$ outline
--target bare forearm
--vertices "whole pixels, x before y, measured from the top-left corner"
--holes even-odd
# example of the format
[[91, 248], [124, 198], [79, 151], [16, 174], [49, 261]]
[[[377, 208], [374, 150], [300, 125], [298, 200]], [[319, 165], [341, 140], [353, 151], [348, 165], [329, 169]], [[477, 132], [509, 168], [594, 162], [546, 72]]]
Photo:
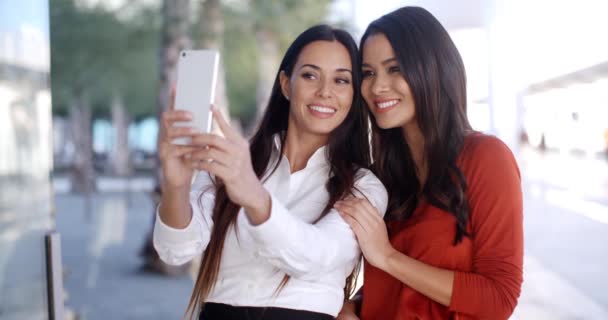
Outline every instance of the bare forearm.
[[159, 208], [159, 215], [163, 223], [173, 228], [182, 229], [188, 226], [192, 218], [192, 210], [189, 201], [189, 189], [180, 189], [164, 188]]
[[454, 279], [454, 271], [439, 268], [429, 265], [403, 254], [396, 250], [392, 250], [386, 259], [384, 265], [379, 268], [383, 270], [413, 289], [423, 294], [433, 300], [445, 306], [449, 306], [452, 295]]

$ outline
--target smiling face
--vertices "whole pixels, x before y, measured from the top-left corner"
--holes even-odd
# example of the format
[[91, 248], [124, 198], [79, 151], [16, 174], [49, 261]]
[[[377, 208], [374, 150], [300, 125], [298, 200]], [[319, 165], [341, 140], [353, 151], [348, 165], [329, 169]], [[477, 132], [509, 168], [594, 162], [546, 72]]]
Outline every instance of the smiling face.
[[297, 136], [309, 134], [327, 136], [343, 122], [351, 108], [353, 97], [353, 83], [351, 58], [347, 49], [339, 41], [315, 41], [305, 46], [300, 53], [292, 73], [289, 77], [282, 71], [280, 75], [281, 89], [290, 102], [289, 123], [289, 130], [294, 130]]
[[362, 51], [362, 67], [363, 77], [361, 89], [362, 94], [379, 127], [384, 129], [400, 127], [406, 127], [412, 125], [417, 126], [415, 117], [416, 111], [414, 100], [409, 85], [405, 79], [393, 49], [387, 37], [382, 33], [377, 33], [368, 37], [365, 41]]

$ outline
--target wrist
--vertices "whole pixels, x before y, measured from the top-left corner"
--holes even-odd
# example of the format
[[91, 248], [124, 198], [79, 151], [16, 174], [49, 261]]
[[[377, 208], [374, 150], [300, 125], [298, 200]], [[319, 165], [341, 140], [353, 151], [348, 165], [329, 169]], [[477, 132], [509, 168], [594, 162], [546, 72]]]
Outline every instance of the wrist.
[[389, 243], [385, 249], [383, 255], [382, 253], [382, 258], [378, 266], [375, 266], [378, 268], [388, 273], [388, 269], [390, 268], [392, 261], [394, 258], [399, 252], [393, 248], [391, 244]]
[[262, 185], [260, 184], [256, 191], [252, 193], [251, 201], [247, 204], [243, 206], [248, 218], [253, 225], [258, 225], [266, 221], [270, 216], [271, 203], [271, 199], [270, 195]]
[[161, 194], [164, 195], [184, 195], [184, 194], [188, 195], [190, 191], [190, 184], [182, 185], [172, 185], [164, 181], [161, 185]]

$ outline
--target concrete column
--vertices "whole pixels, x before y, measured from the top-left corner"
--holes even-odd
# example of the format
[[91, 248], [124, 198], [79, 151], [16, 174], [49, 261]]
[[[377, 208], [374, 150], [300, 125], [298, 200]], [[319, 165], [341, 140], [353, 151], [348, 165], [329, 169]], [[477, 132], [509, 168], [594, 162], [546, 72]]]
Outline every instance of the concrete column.
[[520, 139], [522, 118], [521, 93], [522, 81], [521, 77], [522, 55], [526, 51], [517, 44], [521, 36], [517, 21], [518, 8], [519, 0], [492, 0], [486, 2], [484, 23], [488, 38], [489, 69], [488, 82], [488, 101], [490, 121], [490, 133], [496, 135], [510, 147], [514, 153], [518, 152]]

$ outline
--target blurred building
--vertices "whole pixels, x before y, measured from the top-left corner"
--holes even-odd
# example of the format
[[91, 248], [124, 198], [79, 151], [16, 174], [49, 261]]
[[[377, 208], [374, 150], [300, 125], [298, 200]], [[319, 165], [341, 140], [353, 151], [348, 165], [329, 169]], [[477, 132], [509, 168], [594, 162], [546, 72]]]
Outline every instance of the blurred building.
[[4, 115], [0, 119], [0, 318], [4, 320], [21, 319], [52, 319], [56, 316], [62, 316], [63, 295], [61, 283], [61, 264], [50, 258], [61, 256], [56, 242], [47, 242], [54, 230], [54, 218], [52, 212], [50, 173], [52, 166], [51, 96], [49, 84], [49, 43], [48, 0], [9, 1], [0, 0], [0, 109]]

